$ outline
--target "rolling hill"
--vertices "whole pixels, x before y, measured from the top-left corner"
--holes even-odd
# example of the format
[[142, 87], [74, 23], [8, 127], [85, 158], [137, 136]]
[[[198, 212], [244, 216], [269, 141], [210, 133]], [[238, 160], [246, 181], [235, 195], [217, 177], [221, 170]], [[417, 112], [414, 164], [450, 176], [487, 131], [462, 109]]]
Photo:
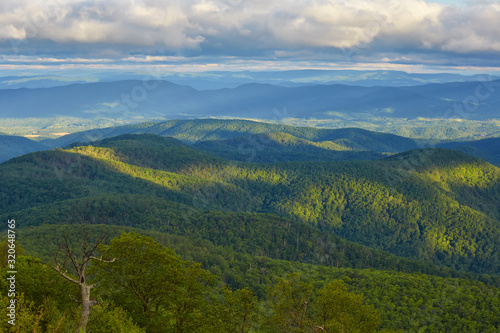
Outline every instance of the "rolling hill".
[[500, 138], [488, 138], [483, 140], [460, 142], [451, 142], [439, 144], [438, 147], [447, 148], [462, 151], [466, 153], [483, 159], [499, 167], [500, 167]]
[[[0, 171], [2, 182], [3, 214], [22, 214], [28, 226], [38, 219], [29, 210], [41, 211], [45, 205], [97, 196], [122, 194], [149, 195], [198, 209], [269, 214], [296, 221], [360, 244], [409, 258], [425, 260], [430, 263], [480, 273], [496, 273], [500, 264], [498, 246], [499, 233], [498, 216], [499, 170], [494, 166], [459, 152], [431, 149], [413, 151], [378, 161], [344, 162], [291, 162], [276, 164], [235, 164], [193, 149], [175, 140], [147, 135], [131, 136], [130, 135], [67, 150], [50, 151], [26, 155], [2, 164]], [[99, 218], [105, 218], [105, 214], [99, 214]]]
[[426, 144], [426, 141], [415, 140], [394, 135], [352, 128], [338, 129], [322, 129], [306, 127], [301, 127], [243, 120], [196, 119], [198, 120], [174, 120], [162, 122], [154, 122], [92, 130], [67, 135], [57, 139], [44, 140], [40, 142], [49, 147], [62, 147], [77, 142], [83, 143], [102, 139], [125, 134], [140, 134], [144, 133], [172, 137], [187, 143], [193, 143], [211, 140], [222, 140], [259, 134], [279, 132], [292, 135], [300, 139], [316, 142], [327, 141], [337, 141], [346, 148], [356, 150], [368, 150], [384, 152], [398, 152], [418, 148]]
[[[93, 141], [125, 134], [148, 133], [177, 138], [188, 144], [198, 143], [195, 147], [222, 157], [238, 160], [245, 160], [257, 150], [259, 158], [254, 162], [298, 160], [338, 160], [371, 159], [382, 157], [384, 153], [393, 153], [418, 148], [426, 143], [422, 140], [414, 140], [393, 135], [352, 128], [338, 129], [324, 129], [297, 127], [242, 120], [231, 120], [199, 119], [197, 120], [179, 120], [145, 123], [92, 130], [70, 134], [56, 139], [48, 139], [36, 142], [19, 137], [19, 144], [9, 147], [9, 152], [2, 161], [28, 152], [88, 143]], [[301, 155], [293, 158], [292, 154]], [[264, 158], [265, 153], [268, 157]]]
[[15, 136], [5, 135], [0, 134], [0, 163], [8, 160], [12, 158], [32, 152], [39, 151], [47, 149], [47, 147], [37, 142], [31, 140], [27, 138]]
[[161, 122], [151, 122], [84, 131], [63, 136], [56, 139], [48, 139], [35, 142], [22, 137], [2, 136], [0, 140], [5, 141], [3, 153], [0, 157], [0, 162], [29, 152], [73, 145], [80, 145], [106, 138], [127, 134], [148, 133], [177, 138], [195, 148], [221, 157], [238, 161], [266, 162], [289, 161], [331, 161], [354, 160], [371, 160], [381, 158], [388, 154], [392, 154], [418, 148], [433, 146], [458, 150], [483, 159], [495, 165], [500, 166], [497, 138], [490, 138], [476, 141], [438, 142], [427, 140], [412, 139], [386, 133], [381, 133], [354, 128], [328, 129], [292, 126], [243, 120], [199, 119], [195, 120], [176, 120]]
[[[253, 135], [222, 140], [211, 140], [203, 141], [193, 145], [193, 148], [210, 153], [223, 158], [236, 161], [251, 162], [266, 162], [268, 163], [288, 161], [303, 161], [368, 160], [382, 158], [384, 154], [374, 151], [363, 150], [362, 146], [354, 144], [347, 138], [339, 139], [339, 143], [332, 141], [324, 141], [316, 142], [296, 137], [290, 134], [281, 132], [275, 133], [270, 133]], [[353, 149], [353, 146], [359, 149]]]

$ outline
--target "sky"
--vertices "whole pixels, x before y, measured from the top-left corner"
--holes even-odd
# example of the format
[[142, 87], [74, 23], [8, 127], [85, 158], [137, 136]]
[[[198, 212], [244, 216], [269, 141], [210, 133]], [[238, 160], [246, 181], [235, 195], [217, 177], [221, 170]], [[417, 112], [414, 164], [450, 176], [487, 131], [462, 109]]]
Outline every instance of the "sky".
[[412, 72], [441, 72], [488, 73], [500, 71], [500, 0], [490, 1], [354, 0], [89, 0], [0, 0], [0, 75], [6, 73], [83, 70], [132, 70], [150, 66], [172, 71], [235, 70], [270, 70], [316, 68], [327, 69], [391, 69]]

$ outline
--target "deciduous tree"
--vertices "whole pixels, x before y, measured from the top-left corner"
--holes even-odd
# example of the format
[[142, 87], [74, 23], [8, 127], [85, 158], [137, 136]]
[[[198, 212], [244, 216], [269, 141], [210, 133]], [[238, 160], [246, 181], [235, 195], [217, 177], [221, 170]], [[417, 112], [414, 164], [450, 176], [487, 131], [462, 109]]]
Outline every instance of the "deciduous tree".
[[[88, 321], [91, 307], [96, 304], [96, 299], [91, 299], [90, 294], [91, 290], [96, 287], [96, 283], [88, 283], [86, 272], [89, 261], [92, 260], [103, 262], [113, 262], [114, 260], [106, 260], [101, 257], [95, 257], [94, 255], [98, 247], [104, 240], [107, 236], [102, 236], [98, 241], [93, 244], [88, 243], [88, 238], [85, 232], [82, 232], [83, 243], [81, 258], [80, 261], [69, 243], [67, 236], [60, 246], [58, 253], [62, 253], [63, 257], [62, 262], [56, 255], [56, 264], [52, 268], [69, 281], [79, 286], [81, 298], [82, 310], [79, 323], [76, 332], [78, 333], [85, 331]], [[77, 277], [73, 277], [66, 269], [67, 266], [70, 266]]]

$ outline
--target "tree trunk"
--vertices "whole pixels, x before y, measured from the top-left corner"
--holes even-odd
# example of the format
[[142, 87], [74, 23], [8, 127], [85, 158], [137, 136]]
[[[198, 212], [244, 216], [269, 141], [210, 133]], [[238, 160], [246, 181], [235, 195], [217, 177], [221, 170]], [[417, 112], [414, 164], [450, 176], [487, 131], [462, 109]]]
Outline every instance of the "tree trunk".
[[82, 303], [82, 311], [78, 327], [76, 331], [76, 333], [80, 333], [81, 331], [85, 331], [88, 322], [90, 310], [91, 306], [94, 305], [94, 302], [90, 300], [90, 291], [93, 286], [89, 286], [84, 284], [79, 284], [81, 293]]

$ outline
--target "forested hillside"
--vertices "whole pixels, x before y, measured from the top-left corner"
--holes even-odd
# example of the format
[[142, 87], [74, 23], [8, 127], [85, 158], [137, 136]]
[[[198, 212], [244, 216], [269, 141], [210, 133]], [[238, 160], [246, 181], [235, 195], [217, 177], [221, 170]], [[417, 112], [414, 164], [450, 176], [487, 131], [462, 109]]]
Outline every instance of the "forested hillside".
[[[151, 122], [83, 131], [62, 136], [55, 139], [46, 139], [36, 142], [21, 137], [7, 136], [0, 138], [0, 145], [4, 142], [4, 149], [0, 157], [0, 162], [33, 151], [38, 151], [52, 148], [83, 145], [107, 138], [128, 134], [153, 134], [175, 138], [198, 149], [220, 157], [237, 161], [267, 163], [290, 161], [341, 161], [378, 159], [386, 155], [424, 147], [439, 147], [455, 149], [483, 159], [499, 167], [498, 138], [493, 138], [465, 142], [444, 140], [450, 125], [450, 120], [445, 121], [447, 126], [441, 124], [438, 130], [433, 124], [429, 130], [421, 133], [407, 133], [401, 123], [398, 128], [403, 136], [371, 131], [357, 128], [345, 128], [333, 129], [314, 127], [296, 127], [288, 125], [242, 120], [198, 119], [195, 120], [176, 120], [161, 122]], [[465, 137], [473, 135], [464, 126], [455, 129]], [[441, 140], [421, 139], [413, 139], [416, 137], [429, 138], [441, 137]], [[493, 121], [488, 131], [494, 131], [496, 127]], [[478, 129], [482, 134], [486, 129]], [[332, 124], [333, 128], [340, 126]], [[61, 127], [70, 125], [65, 123]]]
[[[113, 238], [125, 231], [138, 231], [177, 251], [184, 259], [198, 262], [214, 276], [204, 282], [207, 294], [225, 295], [220, 284], [236, 289], [249, 287], [264, 311], [246, 332], [277, 332], [279, 309], [272, 306], [275, 298], [292, 285], [306, 291], [303, 297], [315, 304], [329, 292], [345, 292], [341, 284], [326, 288], [335, 279], [343, 280], [350, 292], [365, 294], [366, 316], [377, 313], [381, 324], [373, 327], [414, 332], [422, 328], [434, 333], [468, 326], [473, 331], [495, 332], [499, 327], [500, 308], [495, 301], [499, 299], [500, 243], [500, 170], [491, 164], [465, 154], [445, 149], [425, 149], [413, 150], [374, 161], [249, 163], [230, 161], [193, 148], [175, 139], [146, 134], [118, 136], [82, 146], [28, 154], [0, 165], [0, 205], [3, 220], [16, 219], [20, 234], [18, 240], [30, 254], [49, 262], [59, 238], [77, 239], [80, 225]], [[137, 325], [149, 332], [158, 331], [155, 323], [166, 319], [152, 312], [148, 320], [133, 311], [138, 304], [102, 290], [103, 299], [116, 302], [108, 311], [122, 311]], [[293, 147], [299, 155], [302, 145], [313, 145], [286, 134], [276, 134], [271, 137]], [[324, 150], [346, 151], [348, 144], [317, 147]], [[313, 323], [319, 310], [314, 305], [304, 318]], [[334, 142], [335, 137], [317, 135], [313, 139]], [[43, 298], [40, 294], [34, 304], [41, 306]], [[58, 299], [56, 307], [63, 310], [64, 306]], [[207, 318], [214, 319], [203, 306]]]
[[482, 140], [462, 142], [450, 142], [441, 144], [438, 146], [445, 148], [449, 148], [462, 151], [468, 154], [482, 158], [495, 165], [500, 167], [500, 138], [488, 138]]
[[210, 140], [221, 140], [266, 133], [286, 133], [301, 139], [317, 142], [341, 140], [341, 145], [358, 150], [370, 150], [388, 152], [396, 152], [411, 149], [418, 148], [420, 142], [392, 134], [380, 133], [354, 128], [332, 129], [326, 129], [307, 127], [296, 127], [288, 125], [242, 120], [198, 119], [194, 120], [173, 120], [162, 122], [153, 122], [99, 129], [86, 131], [69, 135], [57, 139], [41, 141], [49, 147], [60, 147], [77, 142], [87, 142], [127, 134], [153, 134], [175, 138], [187, 143], [192, 143]]
[[357, 143], [350, 140], [349, 135], [335, 140], [321, 141], [317, 142], [299, 138], [290, 134], [277, 132], [279, 133], [270, 133], [247, 136], [223, 140], [207, 140], [193, 145], [194, 148], [211, 153], [217, 156], [236, 161], [268, 163], [290, 161], [329, 161], [370, 160], [382, 158], [385, 155], [379, 151], [389, 149], [385, 147], [368, 147], [368, 144]]
[[47, 149], [44, 145], [33, 141], [27, 138], [0, 134], [0, 163], [12, 158], [32, 152]]
[[139, 136], [134, 139], [127, 137], [111, 139], [94, 146], [77, 147], [67, 150], [31, 154], [4, 164], [1, 170], [3, 177], [3, 205], [6, 213], [70, 199], [120, 193], [151, 195], [197, 208], [239, 212], [268, 213], [294, 220], [335, 234], [352, 241], [398, 255], [427, 260], [433, 263], [480, 273], [494, 273], [498, 271], [498, 220], [499, 170], [494, 166], [460, 153], [444, 150], [422, 150], [395, 156], [382, 161], [365, 162], [256, 164], [234, 164], [204, 154], [169, 139], [149, 136]]

